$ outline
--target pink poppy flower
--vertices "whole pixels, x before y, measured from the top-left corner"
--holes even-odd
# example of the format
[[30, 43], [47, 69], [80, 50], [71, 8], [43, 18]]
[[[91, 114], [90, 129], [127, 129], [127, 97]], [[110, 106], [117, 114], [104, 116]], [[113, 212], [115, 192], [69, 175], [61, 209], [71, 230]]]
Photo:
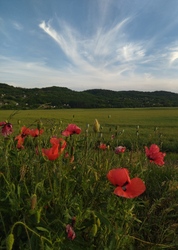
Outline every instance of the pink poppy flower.
[[0, 121], [0, 126], [2, 126], [2, 130], [1, 131], [3, 136], [5, 136], [5, 137], [9, 135], [13, 132], [12, 128], [12, 124], [11, 123], [1, 122]]
[[2, 126], [6, 124], [6, 122], [0, 122], [0, 126]]
[[66, 229], [67, 237], [72, 240], [75, 240], [73, 239], [77, 236], [76, 235], [73, 228], [76, 221], [76, 217], [74, 217], [73, 216], [71, 225], [69, 224], [66, 225]]
[[62, 133], [63, 136], [69, 136], [75, 134], [80, 134], [81, 132], [81, 128], [80, 128], [74, 124], [69, 124], [67, 127]]
[[115, 148], [115, 153], [117, 154], [124, 153], [126, 149], [126, 147], [120, 146], [119, 146]]
[[74, 240], [76, 236], [76, 235], [73, 228], [70, 224], [67, 224], [66, 226], [66, 230], [67, 236], [69, 239]]
[[166, 153], [164, 153], [160, 152], [160, 151], [159, 147], [155, 144], [153, 144], [149, 147], [151, 148], [149, 148], [145, 146], [145, 151], [147, 158], [151, 161], [149, 162], [154, 162], [156, 164], [160, 166], [164, 165], [164, 158], [166, 155]]
[[116, 168], [118, 169], [113, 169], [108, 172], [107, 177], [110, 182], [114, 185], [117, 186], [114, 191], [114, 195], [115, 193], [118, 197], [119, 196], [127, 198], [134, 198], [142, 194], [146, 189], [146, 187], [144, 183], [141, 179], [136, 177], [137, 178], [130, 179], [128, 170], [125, 168]]

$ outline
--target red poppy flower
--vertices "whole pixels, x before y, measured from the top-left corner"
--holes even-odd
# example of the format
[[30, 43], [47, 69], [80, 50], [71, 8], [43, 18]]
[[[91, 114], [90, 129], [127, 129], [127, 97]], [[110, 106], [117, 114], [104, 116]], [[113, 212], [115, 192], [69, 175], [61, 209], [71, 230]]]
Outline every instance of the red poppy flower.
[[30, 129], [25, 126], [24, 125], [21, 129], [21, 134], [24, 136], [30, 135]]
[[145, 146], [145, 151], [147, 158], [151, 161], [149, 162], [154, 162], [156, 164], [160, 166], [164, 165], [164, 158], [166, 155], [166, 153], [164, 153], [160, 152], [160, 151], [159, 147], [155, 144], [153, 144], [149, 147], [151, 148], [149, 148]]
[[24, 126], [21, 128], [21, 134], [20, 134], [14, 138], [16, 139], [14, 140], [17, 140], [17, 145], [15, 146], [19, 149], [23, 149], [24, 148], [23, 144], [26, 136], [28, 136], [30, 133], [30, 129]]
[[31, 135], [29, 136], [36, 137], [42, 134], [44, 131], [45, 130], [41, 129], [40, 130], [36, 128], [37, 129], [30, 129], [29, 133]]
[[81, 132], [81, 128], [80, 128], [74, 124], [69, 124], [67, 127], [62, 133], [63, 136], [69, 136], [75, 134], [80, 134]]
[[25, 136], [29, 135], [33, 137], [36, 137], [42, 134], [44, 131], [45, 130], [41, 129], [40, 130], [36, 128], [37, 129], [32, 129], [28, 128], [25, 126], [24, 125], [21, 129], [21, 134], [23, 134]]
[[144, 182], [139, 178], [135, 177], [137, 178], [130, 179], [128, 170], [125, 168], [116, 168], [118, 169], [113, 169], [108, 172], [107, 177], [112, 184], [118, 187], [114, 190], [114, 194], [115, 194], [122, 197], [129, 198], [134, 198], [142, 194], [146, 189]]
[[49, 160], [53, 160], [57, 159], [64, 150], [67, 144], [65, 140], [63, 138], [59, 138], [53, 137], [50, 140], [51, 145], [52, 143], [52, 147], [48, 149], [42, 149], [43, 156], [44, 154]]
[[58, 145], [58, 149], [60, 154], [63, 152], [67, 145], [66, 141], [62, 138], [59, 138], [53, 137], [50, 139], [50, 143], [54, 146], [54, 145]]
[[126, 149], [126, 147], [120, 146], [119, 146], [115, 148], [115, 153], [117, 154], [124, 153]]
[[17, 140], [17, 145], [15, 146], [19, 149], [23, 149], [24, 148], [23, 144], [24, 142], [25, 136], [22, 136], [21, 134], [17, 136], [16, 135], [15, 140]]
[[100, 149], [105, 150], [107, 147], [107, 145], [102, 143], [99, 145], [99, 147]]
[[40, 135], [44, 132], [41, 128], [40, 130], [38, 129], [30, 129], [25, 126], [24, 125], [21, 129], [21, 134], [15, 137], [15, 140], [18, 140], [17, 144], [17, 148], [20, 149], [24, 148], [23, 145], [25, 138], [25, 137], [31, 135], [29, 136], [36, 137]]
[[12, 124], [11, 123], [1, 122], [0, 121], [0, 126], [2, 126], [2, 130], [1, 131], [3, 136], [5, 136], [5, 137], [9, 135], [13, 132], [12, 128]]
[[45, 155], [48, 159], [52, 161], [57, 159], [59, 156], [58, 145], [52, 145], [54, 146], [48, 149], [44, 149], [43, 147], [42, 151], [43, 155]]

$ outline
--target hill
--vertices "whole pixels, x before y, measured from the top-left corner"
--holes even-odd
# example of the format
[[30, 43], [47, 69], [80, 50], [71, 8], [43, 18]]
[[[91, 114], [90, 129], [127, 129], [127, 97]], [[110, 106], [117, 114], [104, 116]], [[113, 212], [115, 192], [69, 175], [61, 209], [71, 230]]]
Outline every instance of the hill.
[[30, 89], [26, 88], [14, 87], [4, 83], [0, 83], [0, 109], [25, 109], [48, 108], [113, 108], [128, 108], [151, 107], [178, 107], [178, 94], [170, 92], [164, 91], [145, 92], [139, 91], [115, 91], [100, 89], [94, 89], [82, 91], [74, 91], [69, 89], [65, 87], [57, 87], [55, 86], [43, 88], [34, 88]]

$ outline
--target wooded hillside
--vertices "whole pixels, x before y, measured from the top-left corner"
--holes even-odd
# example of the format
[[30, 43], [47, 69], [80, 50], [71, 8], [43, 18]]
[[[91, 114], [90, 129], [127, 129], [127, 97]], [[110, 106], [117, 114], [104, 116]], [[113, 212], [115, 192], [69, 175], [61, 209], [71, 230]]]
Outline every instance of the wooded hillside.
[[26, 88], [14, 87], [0, 82], [0, 109], [26, 109], [47, 108], [51, 109], [58, 108], [128, 108], [151, 107], [178, 107], [178, 94], [170, 92], [162, 91], [149, 92], [133, 91], [115, 91], [100, 89], [94, 89], [83, 91], [74, 91], [64, 87], [55, 87], [57, 86], [42, 88], [34, 88], [30, 89]]

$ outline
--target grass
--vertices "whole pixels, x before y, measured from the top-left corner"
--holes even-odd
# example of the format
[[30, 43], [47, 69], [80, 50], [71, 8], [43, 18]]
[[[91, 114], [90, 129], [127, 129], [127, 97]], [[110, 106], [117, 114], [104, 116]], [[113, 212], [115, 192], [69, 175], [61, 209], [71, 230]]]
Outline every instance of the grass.
[[[120, 136], [119, 137], [120, 143], [124, 143], [130, 148], [135, 144], [138, 139], [141, 146], [150, 143], [154, 140], [154, 142], [159, 144], [165, 152], [177, 152], [178, 144], [177, 138], [178, 136], [178, 108], [149, 108], [145, 109], [78, 109], [56, 110], [24, 110], [16, 111], [15, 115], [13, 115], [14, 111], [9, 110], [5, 111], [0, 110], [0, 116], [2, 120], [8, 119], [14, 126], [14, 132], [18, 133], [22, 125], [31, 126], [35, 126], [39, 118], [46, 128], [54, 128], [58, 134], [68, 123], [75, 123], [82, 128], [83, 132], [86, 129], [87, 125], [93, 126], [94, 119], [97, 118], [100, 122], [104, 136], [110, 139], [110, 135], [117, 132]], [[139, 130], [137, 129], [139, 125]]]
[[[1, 185], [0, 196], [0, 249], [28, 249], [61, 250], [100, 249], [110, 250], [114, 249], [129, 250], [136, 249], [141, 250], [174, 249], [178, 249], [178, 168], [177, 145], [178, 109], [116, 109], [82, 110], [37, 110], [20, 111], [13, 116], [11, 111], [0, 111], [1, 121], [8, 119], [13, 125], [15, 130], [8, 138], [0, 137], [0, 181]], [[143, 194], [133, 199], [128, 199], [114, 195], [114, 187], [108, 180], [106, 176], [109, 170], [123, 167], [129, 170], [131, 178], [138, 177], [145, 182], [146, 190]], [[68, 123], [74, 123], [82, 128], [82, 134], [64, 138], [67, 142], [67, 147], [61, 156], [54, 161], [50, 161], [42, 155], [41, 149], [50, 147], [49, 140], [51, 136], [61, 137], [61, 130], [65, 129]], [[29, 136], [25, 138], [24, 149], [20, 150], [16, 148], [16, 143], [14, 139], [23, 124], [32, 128], [39, 126], [44, 127], [44, 132], [41, 136], [33, 138]], [[161, 167], [149, 162], [145, 155], [144, 147], [154, 143], [158, 144], [163, 152], [166, 148], [165, 165]], [[67, 237], [66, 224], [72, 224], [72, 217], [76, 218], [74, 229], [76, 237], [73, 241]], [[101, 131], [97, 133], [93, 132], [93, 124], [95, 117], [100, 121]], [[114, 148], [120, 145], [126, 146], [126, 152], [118, 156], [114, 152]], [[97, 146], [100, 142], [108, 145], [107, 150], [101, 150]], [[69, 152], [69, 158], [65, 158], [65, 152]], [[73, 155], [74, 160], [70, 161]]]

